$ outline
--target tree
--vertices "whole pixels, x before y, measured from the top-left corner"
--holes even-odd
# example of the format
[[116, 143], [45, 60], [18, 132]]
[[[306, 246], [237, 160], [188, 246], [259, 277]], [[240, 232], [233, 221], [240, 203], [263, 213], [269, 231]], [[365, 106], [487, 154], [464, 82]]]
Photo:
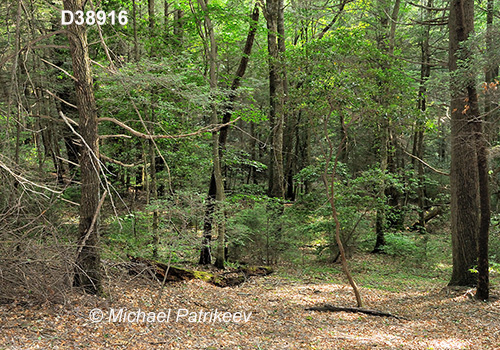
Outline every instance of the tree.
[[[229, 123], [232, 117], [237, 95], [237, 91], [241, 84], [241, 80], [245, 74], [247, 68], [257, 29], [257, 24], [259, 17], [259, 7], [255, 6], [252, 13], [250, 27], [241, 59], [230, 89], [228, 99], [224, 109], [224, 113], [222, 121], [223, 125]], [[200, 254], [199, 264], [206, 265], [211, 263], [210, 240], [211, 242], [215, 205], [215, 201], [217, 193], [217, 187], [214, 168], [212, 171], [208, 194], [208, 198], [204, 221], [204, 229], [203, 243]], [[226, 146], [229, 129], [229, 125], [221, 128], [218, 138], [218, 143], [219, 155], [218, 153], [219, 162], [222, 162], [222, 160]]]
[[271, 132], [271, 150], [269, 154], [269, 184], [268, 195], [272, 197], [284, 198], [284, 179], [283, 156], [283, 139], [284, 117], [284, 106], [285, 90], [284, 92], [283, 60], [280, 53], [280, 41], [280, 35], [279, 31], [283, 10], [282, 1], [278, 0], [267, 0], [266, 5], [265, 14], [268, 32], [267, 37], [268, 41], [269, 69], [269, 91], [270, 107], [269, 116]]
[[[390, 86], [387, 81], [379, 81], [380, 90], [379, 95], [375, 98], [386, 115], [381, 115], [380, 130], [380, 167], [383, 174], [388, 171], [394, 174], [396, 170], [395, 150], [396, 146], [393, 135], [392, 124], [393, 117], [387, 114], [388, 103]], [[390, 58], [394, 53], [396, 24], [400, 7], [400, 0], [396, 0], [391, 12], [388, 0], [380, 0], [378, 4], [381, 35], [377, 39], [377, 43], [381, 52], [389, 56], [389, 60], [383, 58], [380, 63], [384, 72], [390, 70]], [[380, 184], [380, 193], [388, 197], [387, 202], [391, 206], [392, 214], [396, 219], [391, 219], [393, 224], [400, 220], [401, 212], [397, 208], [399, 205], [399, 193], [394, 187], [386, 184], [385, 179], [381, 179]], [[372, 253], [381, 253], [385, 244], [385, 220], [388, 216], [384, 207], [378, 207], [376, 214], [376, 242]]]
[[474, 31], [474, 0], [453, 0], [450, 5], [449, 26], [449, 68], [451, 75], [451, 169], [450, 175], [451, 189], [451, 231], [452, 237], [453, 271], [449, 285], [468, 286], [476, 284], [477, 277], [472, 271], [477, 261], [477, 233], [479, 229], [478, 174], [478, 165], [476, 149], [476, 124], [480, 122], [475, 83], [475, 72], [470, 71], [472, 55], [466, 42]]
[[[99, 227], [98, 223], [99, 209], [99, 175], [100, 167], [98, 159], [99, 153], [98, 145], [97, 110], [93, 88], [93, 80], [91, 74], [86, 28], [73, 23], [67, 27], [67, 35], [69, 40], [75, 86], [77, 105], [79, 112], [79, 130], [84, 144], [81, 150], [80, 162], [81, 174], [81, 192], [79, 230], [79, 246], [75, 269], [74, 285], [81, 287], [91, 294], [98, 294], [101, 290], [101, 280], [99, 242]], [[85, 0], [64, 0], [64, 9], [73, 12], [84, 10]]]

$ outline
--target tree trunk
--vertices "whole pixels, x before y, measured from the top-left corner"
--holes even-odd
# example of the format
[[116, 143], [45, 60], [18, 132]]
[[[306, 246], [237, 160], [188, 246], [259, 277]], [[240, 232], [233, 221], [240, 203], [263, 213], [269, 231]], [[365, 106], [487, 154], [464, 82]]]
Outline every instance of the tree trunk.
[[138, 42], [137, 23], [137, 5], [136, 0], [132, 0], [132, 23], [133, 27], [134, 47], [134, 61], [137, 62], [139, 61], [139, 46]]
[[[151, 182], [150, 183], [151, 198], [154, 200], [158, 199], [157, 183], [156, 168], [156, 154], [155, 145], [153, 140], [149, 140], [150, 162], [151, 162], [150, 169]], [[153, 257], [156, 258], [158, 257], [158, 251], [160, 240], [158, 229], [159, 225], [159, 211], [156, 207], [153, 209], [152, 232], [153, 237], [152, 241], [153, 251]], [[155, 123], [154, 108], [152, 105], [152, 122]], [[154, 205], [156, 206], [156, 202]]]
[[155, 1], [153, 0], [148, 0], [148, 21], [150, 33], [153, 31], [155, 24]]
[[[480, 219], [480, 227], [478, 237], [478, 280], [476, 296], [479, 300], [489, 300], [489, 257], [488, 255], [489, 247], [490, 204], [489, 189], [488, 164], [487, 140], [489, 135], [490, 141], [496, 141], [497, 135], [497, 121], [494, 115], [487, 115], [494, 110], [495, 106], [490, 94], [487, 92], [485, 107], [486, 120], [491, 122], [491, 131], [487, 133], [483, 123], [477, 123], [478, 163], [480, 205], [481, 214]], [[493, 22], [494, 0], [488, 0], [487, 7], [487, 47], [488, 57], [495, 57], [494, 53]], [[485, 78], [487, 84], [492, 83], [498, 75], [498, 60], [494, 59], [494, 62], [488, 62]], [[472, 101], [477, 104], [477, 100]]]
[[334, 153], [333, 144], [328, 135], [328, 123], [329, 117], [326, 117], [324, 123], [324, 132], [329, 148], [328, 154], [325, 154], [326, 164], [322, 175], [322, 179], [326, 190], [326, 195], [332, 210], [332, 216], [335, 222], [335, 239], [338, 246], [343, 270], [354, 292], [358, 308], [364, 307], [363, 305], [359, 289], [353, 278], [348, 266], [344, 248], [340, 235], [340, 222], [338, 218], [338, 214], [335, 201], [335, 179], [339, 156], [341, 150], [344, 145], [345, 139], [342, 139], [335, 157], [333, 167], [332, 174], [328, 174], [330, 166], [330, 161]]
[[266, 16], [268, 32], [269, 73], [270, 110], [271, 148], [269, 163], [269, 180], [268, 195], [272, 197], [284, 198], [283, 141], [284, 112], [283, 108], [284, 90], [282, 76], [283, 71], [278, 39], [278, 21], [279, 13], [284, 10], [279, 6], [281, 0], [266, 0]]
[[[421, 66], [420, 83], [418, 95], [418, 108], [421, 112], [420, 116], [418, 117], [415, 125], [415, 129], [413, 145], [413, 154], [418, 158], [423, 160], [424, 156], [424, 145], [423, 141], [424, 137], [425, 119], [425, 113], [427, 109], [426, 88], [426, 84], [430, 76], [430, 49], [429, 45], [430, 27], [428, 24], [425, 29], [424, 36], [421, 42]], [[422, 162], [418, 161], [414, 157], [412, 159], [413, 168], [417, 171], [419, 184], [417, 189], [417, 193], [419, 210], [419, 215], [418, 228], [421, 233], [425, 233], [425, 191], [424, 170]], [[424, 16], [425, 20], [429, 20], [431, 17], [431, 9], [433, 5], [433, 0], [427, 0], [427, 9]]]
[[[245, 73], [248, 65], [249, 59], [253, 45], [257, 27], [257, 23], [259, 18], [259, 9], [255, 5], [252, 15], [252, 21], [243, 52], [243, 54], [229, 93], [229, 99], [225, 107], [225, 111], [223, 116], [222, 123], [224, 124], [229, 122], [233, 113], [234, 103], [236, 100], [236, 91], [240, 86], [241, 80]], [[200, 256], [199, 264], [206, 265], [211, 263], [210, 243], [212, 238], [213, 217], [215, 208], [216, 188], [217, 190], [214, 171], [212, 172], [209, 188], [208, 197], [204, 220], [204, 231], [201, 251]], [[226, 145], [229, 129], [229, 125], [220, 129], [218, 142], [219, 156], [219, 161], [221, 162]]]
[[[480, 300], [489, 300], [489, 256], [488, 256], [490, 216], [489, 178], [488, 171], [488, 153], [487, 148], [486, 135], [483, 130], [482, 119], [476, 122], [477, 133], [476, 131], [479, 184], [480, 208], [480, 223], [478, 235], [478, 279], [476, 297]], [[469, 91], [469, 94], [472, 108], [479, 111], [476, 91]]]
[[[389, 56], [393, 54], [395, 39], [396, 27], [400, 4], [400, 0], [396, 1], [392, 10], [389, 15], [390, 8], [388, 0], [379, 0], [379, 17], [381, 29], [381, 34], [377, 41], [378, 47]], [[376, 242], [372, 253], [381, 253], [385, 244], [385, 231], [387, 218], [397, 217], [400, 213], [398, 213], [399, 199], [399, 192], [393, 187], [388, 188], [385, 179], [382, 179], [380, 183], [380, 194], [386, 197], [390, 200], [392, 215], [387, 215], [386, 211], [383, 207], [387, 204], [382, 202], [377, 209], [376, 214]], [[380, 166], [383, 177], [388, 169], [392, 173], [397, 172], [393, 149], [396, 147], [392, 139], [391, 120], [391, 116], [383, 117], [380, 126]], [[387, 108], [387, 103], [384, 97], [386, 95], [385, 86], [386, 82], [379, 82], [380, 94], [378, 98], [378, 102], [383, 109]], [[383, 71], [390, 68], [386, 60], [381, 63]]]
[[[93, 82], [91, 74], [86, 28], [73, 23], [67, 27], [72, 60], [73, 74], [76, 79], [75, 85], [77, 105], [79, 110], [79, 130], [85, 144], [82, 148], [80, 160], [81, 172], [81, 193], [79, 230], [80, 240], [79, 245], [80, 249], [76, 261], [74, 285], [82, 287], [91, 294], [98, 294], [101, 290], [101, 276], [100, 265], [98, 216], [99, 192], [98, 136], [97, 121], [97, 111], [93, 89]], [[63, 0], [64, 9], [73, 12], [84, 10], [84, 0]]]
[[[218, 116], [216, 100], [217, 84], [217, 67], [216, 63], [217, 57], [217, 48], [213, 24], [208, 14], [208, 0], [197, 0], [200, 7], [204, 14], [204, 23], [207, 36], [205, 39], [210, 43], [205, 46], [207, 50], [206, 55], [209, 62], [209, 78], [212, 101], [211, 110], [211, 124], [218, 124]], [[212, 133], [212, 140], [213, 176], [215, 188], [215, 197], [212, 219], [213, 221], [213, 215], [217, 213], [225, 198], [219, 147], [219, 136], [217, 130]], [[218, 248], [216, 252], [216, 260], [215, 265], [220, 268], [224, 268], [224, 260], [225, 220], [223, 211], [222, 209], [220, 221], [216, 225], [218, 233]], [[202, 254], [201, 259], [203, 256], [203, 249], [208, 248], [204, 246], [202, 250]], [[205, 246], [208, 242], [204, 242]]]
[[184, 11], [181, 9], [176, 9], [174, 13], [174, 24], [173, 33], [175, 44], [177, 47], [181, 47], [183, 42], [184, 30]]
[[453, 0], [450, 5], [449, 26], [449, 69], [452, 74], [451, 89], [451, 167], [450, 175], [451, 189], [451, 224], [453, 263], [453, 271], [449, 285], [458, 286], [474, 286], [477, 279], [475, 274], [471, 272], [477, 261], [477, 234], [479, 227], [478, 178], [478, 165], [476, 153], [476, 143], [474, 135], [474, 120], [479, 117], [476, 103], [470, 103], [469, 98], [476, 96], [475, 87], [475, 72], [468, 72], [469, 67], [458, 68], [458, 61], [467, 62], [471, 57], [471, 51], [462, 46], [474, 28], [474, 0]]
[[[487, 21], [486, 38], [487, 64], [485, 76], [485, 81], [490, 89], [490, 83], [494, 83], [494, 79], [499, 75], [499, 64], [498, 55], [495, 53], [498, 49], [498, 39], [499, 31], [493, 26], [494, 14], [494, 0], [488, 0], [487, 5]], [[485, 111], [487, 121], [485, 131], [489, 135], [488, 140], [492, 143], [496, 142], [498, 138], [498, 114], [495, 110], [496, 104], [491, 93], [488, 89], [486, 92]]]

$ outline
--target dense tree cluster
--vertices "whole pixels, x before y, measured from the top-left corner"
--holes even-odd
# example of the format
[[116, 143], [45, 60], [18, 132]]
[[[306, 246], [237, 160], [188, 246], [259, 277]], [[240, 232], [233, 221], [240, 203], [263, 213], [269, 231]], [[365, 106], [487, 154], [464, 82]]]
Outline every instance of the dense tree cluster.
[[[479, 281], [478, 298], [488, 299], [488, 239], [491, 217], [496, 220], [499, 202], [498, 124], [499, 4], [493, 0], [474, 4], [473, 0], [369, 1], [343, 0], [324, 1], [122, 0], [7, 0], [0, 3], [0, 179], [0, 211], [2, 235], [0, 255], [25, 260], [28, 241], [47, 247], [64, 246], [64, 260], [72, 263], [66, 277], [93, 294], [101, 290], [100, 258], [132, 252], [165, 261], [189, 259], [223, 268], [227, 261], [255, 260], [267, 263], [298, 262], [306, 249], [315, 249], [321, 257], [327, 250], [330, 261], [351, 256], [356, 248], [390, 254], [404, 242], [430, 241], [427, 225], [432, 220], [450, 221], [453, 252], [452, 285], [471, 285]], [[61, 10], [127, 13], [127, 24], [61, 25]], [[47, 270], [50, 256], [39, 254]]]

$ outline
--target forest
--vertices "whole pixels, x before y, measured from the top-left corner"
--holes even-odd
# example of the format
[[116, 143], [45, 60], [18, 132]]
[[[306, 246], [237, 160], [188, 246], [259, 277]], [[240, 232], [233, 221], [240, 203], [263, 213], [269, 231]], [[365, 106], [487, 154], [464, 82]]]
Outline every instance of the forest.
[[500, 342], [500, 80], [500, 1], [489, 0], [1, 0], [0, 13], [0, 349], [360, 349], [498, 349]]

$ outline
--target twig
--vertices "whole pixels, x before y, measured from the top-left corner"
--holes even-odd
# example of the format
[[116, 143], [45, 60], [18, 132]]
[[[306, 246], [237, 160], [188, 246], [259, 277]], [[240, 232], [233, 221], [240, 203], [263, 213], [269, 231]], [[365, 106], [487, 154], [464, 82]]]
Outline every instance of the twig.
[[0, 167], [7, 171], [10, 174], [23, 186], [23, 188], [32, 192], [37, 192], [32, 190], [31, 190], [25, 186], [27, 184], [49, 191], [56, 194], [61, 194], [62, 192], [63, 191], [58, 191], [42, 185], [33, 182], [27, 179], [22, 176], [17, 174], [13, 171], [4, 163], [0, 160]]
[[128, 138], [128, 139], [132, 138], [132, 136], [123, 134], [116, 134], [114, 135], [99, 135], [99, 139], [116, 138]]

